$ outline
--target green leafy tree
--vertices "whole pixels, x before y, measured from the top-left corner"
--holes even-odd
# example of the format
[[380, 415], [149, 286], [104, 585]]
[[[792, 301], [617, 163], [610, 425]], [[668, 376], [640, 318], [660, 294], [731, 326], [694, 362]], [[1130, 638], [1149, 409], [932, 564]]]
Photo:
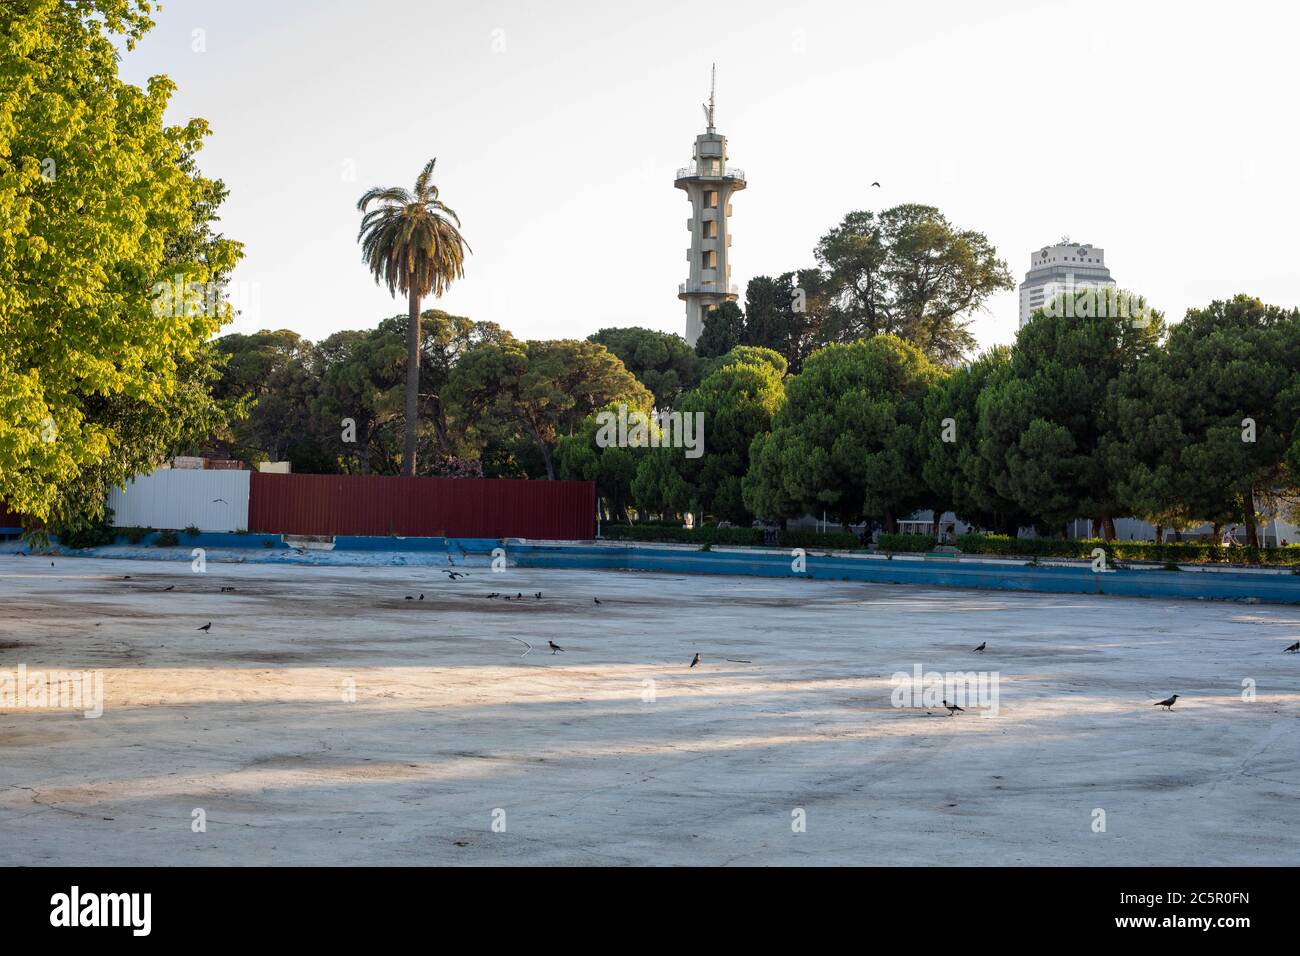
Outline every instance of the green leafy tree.
[[596, 482], [598, 495], [606, 510], [607, 517], [625, 523], [629, 523], [629, 507], [632, 502], [632, 484], [638, 468], [650, 449], [650, 444], [659, 433], [658, 427], [650, 417], [651, 407], [630, 408], [625, 405], [621, 412], [626, 415], [636, 410], [647, 417], [645, 436], [647, 444], [641, 447], [625, 447], [614, 444], [602, 446], [598, 440], [602, 424], [601, 413], [617, 417], [621, 410], [613, 403], [588, 416], [574, 434], [561, 437], [557, 442], [555, 456], [559, 477], [568, 480], [587, 480]]
[[452, 371], [447, 391], [454, 413], [472, 429], [481, 445], [508, 444], [514, 435], [532, 444], [541, 457], [547, 478], [556, 478], [553, 450], [560, 437], [576, 432], [586, 417], [606, 405], [624, 402], [630, 407], [649, 407], [654, 397], [604, 346], [592, 342], [568, 340], [518, 342], [514, 339], [469, 350]]
[[[1108, 430], [1114, 427], [1113, 388], [1121, 375], [1150, 359], [1158, 347], [1164, 321], [1156, 311], [1139, 320], [1112, 307], [1098, 308], [1096, 293], [1086, 289], [1074, 292], [1071, 305], [1063, 295], [1049, 309], [1037, 311], [1018, 333], [1007, 375], [997, 376], [979, 396], [979, 446], [997, 495], [1015, 502], [1043, 528], [1060, 529], [1077, 516], [1090, 516], [1108, 539], [1114, 536], [1113, 518], [1132, 513], [1132, 505], [1121, 492], [1120, 473], [1111, 467], [1105, 442]], [[1142, 301], [1120, 291], [1112, 296], [1122, 301]]]
[[1014, 535], [1021, 526], [1031, 524], [1032, 520], [1017, 503], [998, 494], [993, 484], [990, 464], [979, 452], [979, 396], [994, 383], [1010, 375], [1011, 349], [1004, 346], [997, 346], [932, 384], [925, 400], [923, 423], [918, 432], [923, 477], [932, 494], [936, 516], [950, 509], [962, 520], [975, 526]]
[[921, 465], [917, 439], [927, 390], [943, 373], [917, 349], [894, 336], [878, 336], [864, 341], [826, 347], [810, 356], [801, 372], [786, 383], [785, 402], [773, 418], [771, 433], [757, 435], [751, 450], [751, 469], [741, 485], [747, 507], [761, 517], [774, 520], [827, 510], [846, 525], [865, 517], [882, 518], [887, 530], [894, 531], [897, 518], [914, 510], [926, 500], [927, 490], [917, 478]]
[[[672, 447], [655, 449], [645, 456], [646, 477], [639, 486], [646, 495], [636, 500], [646, 511], [668, 502], [670, 511], [700, 510], [720, 521], [749, 525], [754, 513], [745, 504], [740, 486], [749, 468], [750, 450], [755, 437], [770, 430], [772, 419], [784, 396], [784, 359], [770, 350], [741, 346], [722, 358], [722, 364], [680, 402], [680, 411], [684, 416], [702, 416], [703, 432], [702, 453], [696, 457], [687, 456], [684, 449]], [[681, 481], [668, 478], [669, 471], [675, 471]]]
[[696, 354], [702, 358], [717, 357], [725, 354], [736, 346], [744, 343], [745, 329], [744, 316], [738, 305], [731, 301], [725, 301], [705, 313], [701, 333], [695, 344]]
[[102, 514], [104, 489], [124, 481], [202, 437], [231, 412], [210, 395], [218, 357], [205, 343], [230, 316], [221, 287], [240, 254], [239, 244], [211, 232], [210, 223], [226, 191], [220, 182], [202, 177], [194, 161], [208, 127], [198, 118], [178, 127], [163, 121], [173, 85], [165, 76], [153, 77], [144, 90], [119, 80], [116, 43], [131, 47], [151, 26], [149, 4], [132, 0], [89, 0], [75, 4], [42, 0], [7, 5], [0, 26], [0, 497], [11, 508], [58, 531]]
[[829, 307], [830, 285], [819, 269], [805, 269], [797, 272], [787, 272], [777, 277], [759, 276], [751, 279], [746, 288], [745, 322], [743, 340], [745, 344], [773, 349], [784, 357], [791, 372], [797, 374], [807, 356], [822, 344], [822, 325]]
[[695, 352], [681, 336], [639, 327], [603, 329], [588, 337], [588, 341], [603, 345], [621, 360], [626, 368], [654, 395], [656, 406], [660, 408], [673, 408], [683, 392], [695, 387], [699, 380], [699, 360]]
[[367, 266], [377, 281], [385, 282], [391, 294], [403, 293], [408, 297], [407, 354], [403, 475], [416, 475], [417, 433], [419, 413], [421, 339], [421, 301], [430, 294], [440, 297], [454, 280], [463, 276], [464, 257], [469, 248], [459, 230], [460, 218], [440, 200], [438, 187], [431, 181], [437, 158], [430, 160], [417, 177], [413, 192], [400, 187], [371, 188], [358, 200], [357, 210], [364, 213], [358, 237]]
[[823, 340], [844, 342], [880, 334], [895, 334], [917, 347], [935, 362], [952, 366], [975, 346], [968, 329], [970, 318], [997, 291], [1015, 288], [1009, 269], [983, 233], [955, 228], [935, 207], [908, 203], [878, 213], [867, 211], [852, 212], [821, 239], [815, 252], [830, 288], [831, 305], [824, 323]]
[[1116, 386], [1116, 426], [1108, 434], [1109, 466], [1120, 475], [1120, 492], [1140, 513], [1164, 525], [1185, 525], [1195, 518], [1219, 524], [1240, 520], [1245, 524], [1247, 543], [1257, 547], [1260, 506], [1275, 511], [1280, 497], [1293, 497], [1300, 473], [1288, 466], [1288, 454], [1295, 453], [1300, 415], [1300, 310], [1270, 306], [1253, 297], [1242, 295], [1189, 311], [1183, 321], [1172, 327], [1164, 349], [1123, 374]]

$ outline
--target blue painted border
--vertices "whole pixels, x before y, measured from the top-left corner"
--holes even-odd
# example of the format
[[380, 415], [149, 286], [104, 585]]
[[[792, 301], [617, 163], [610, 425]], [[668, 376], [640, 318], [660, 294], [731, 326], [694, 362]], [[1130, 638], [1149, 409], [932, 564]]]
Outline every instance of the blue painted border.
[[[309, 549], [300, 555], [291, 551], [280, 535], [203, 532], [192, 537], [180, 531], [177, 547], [156, 548], [154, 532], [132, 547], [121, 537], [115, 546], [78, 551], [60, 549], [64, 554], [188, 561], [193, 546], [218, 551], [207, 556], [210, 561], [266, 562], [348, 566], [439, 566], [448, 554], [481, 566], [489, 561], [494, 548], [503, 547], [512, 566], [528, 568], [623, 570], [657, 573], [786, 577], [934, 587], [1193, 600], [1220, 600], [1300, 605], [1300, 575], [1282, 571], [1212, 568], [1175, 571], [1153, 568], [1129, 568], [1096, 574], [1086, 562], [1073, 565], [1032, 565], [1009, 559], [948, 558], [941, 561], [915, 556], [806, 552], [806, 572], [794, 573], [790, 551], [770, 549], [717, 548], [704, 552], [693, 546], [566, 542], [534, 543], [477, 538], [338, 537], [332, 550]], [[1, 549], [9, 553], [19, 549], [16, 542]]]

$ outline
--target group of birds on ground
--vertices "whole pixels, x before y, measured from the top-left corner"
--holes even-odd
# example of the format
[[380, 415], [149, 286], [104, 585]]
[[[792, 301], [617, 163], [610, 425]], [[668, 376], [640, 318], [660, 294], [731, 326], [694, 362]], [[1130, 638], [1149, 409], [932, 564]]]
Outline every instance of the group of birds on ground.
[[[442, 569], [450, 581], [469, 576], [468, 572], [457, 571], [450, 555], [446, 558], [452, 570]], [[1170, 712], [1181, 695], [1175, 693], [1166, 699], [1157, 702], [1152, 706], [1163, 707]], [[950, 717], [958, 713], [964, 713], [965, 709], [944, 699], [942, 704]], [[548, 645], [553, 655], [566, 650], [548, 638]], [[1300, 653], [1300, 640], [1283, 649], [1285, 653]], [[489, 599], [502, 598], [507, 601], [512, 600], [511, 595], [492, 592], [485, 596]], [[692, 669], [701, 663], [701, 655], [696, 651], [687, 669]], [[974, 654], [985, 652], [987, 648], [987, 640], [973, 649]], [[406, 594], [405, 601], [424, 601], [424, 593], [419, 593], [417, 598]], [[212, 621], [195, 629], [207, 633], [212, 628]], [[236, 591], [235, 586], [221, 586], [219, 590], [223, 593]], [[534, 600], [541, 600], [544, 592], [538, 591], [533, 594]], [[518, 591], [513, 600], [524, 600], [524, 594]], [[753, 663], [751, 661], [726, 659], [730, 662], [745, 663]], [[598, 597], [593, 597], [593, 603], [598, 606], [602, 603]], [[172, 591], [176, 585], [169, 585], [163, 591]], [[131, 575], [125, 575], [123, 580], [131, 580]], [[17, 552], [21, 557], [26, 555], [21, 552]], [[521, 641], [530, 649], [531, 645]], [[51, 560], [52, 567], [56, 564]]]

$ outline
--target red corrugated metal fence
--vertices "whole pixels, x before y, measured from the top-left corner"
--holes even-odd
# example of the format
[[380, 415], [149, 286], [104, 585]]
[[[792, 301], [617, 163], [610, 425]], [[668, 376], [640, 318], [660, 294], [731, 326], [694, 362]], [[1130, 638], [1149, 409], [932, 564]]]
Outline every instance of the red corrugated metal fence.
[[253, 472], [250, 479], [249, 532], [314, 535], [395, 535], [411, 537], [522, 537], [540, 539], [590, 539], [595, 536], [595, 482], [493, 479], [461, 479], [379, 476], [280, 474]]

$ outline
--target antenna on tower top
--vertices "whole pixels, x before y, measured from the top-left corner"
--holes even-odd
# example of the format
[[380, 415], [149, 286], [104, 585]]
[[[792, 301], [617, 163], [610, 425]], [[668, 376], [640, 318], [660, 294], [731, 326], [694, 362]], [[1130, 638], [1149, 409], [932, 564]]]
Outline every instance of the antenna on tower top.
[[711, 79], [710, 98], [705, 110], [708, 131], [713, 132], [715, 127], [714, 118], [715, 102], [716, 76], [716, 63], [711, 66]]

